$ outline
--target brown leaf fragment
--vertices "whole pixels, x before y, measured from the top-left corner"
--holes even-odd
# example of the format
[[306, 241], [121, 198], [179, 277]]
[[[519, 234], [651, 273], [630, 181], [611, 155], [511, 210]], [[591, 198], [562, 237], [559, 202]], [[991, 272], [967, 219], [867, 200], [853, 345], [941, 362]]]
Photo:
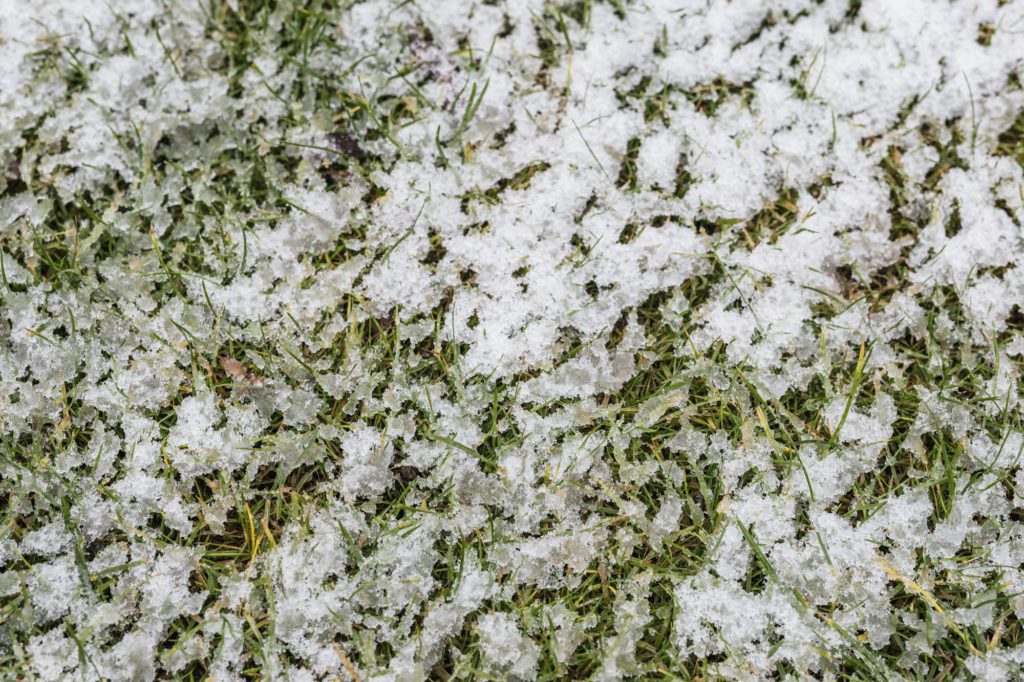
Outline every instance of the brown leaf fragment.
[[242, 362], [226, 356], [219, 357], [219, 364], [225, 372], [235, 380], [245, 380], [251, 383], [256, 384], [263, 383], [261, 378], [246, 370]]
[[338, 131], [327, 134], [327, 138], [332, 147], [344, 155], [360, 160], [364, 159], [366, 155], [364, 150], [361, 147], [356, 137], [345, 131]]
[[392, 468], [392, 471], [405, 483], [410, 482], [416, 478], [418, 474], [416, 468], [408, 465], [400, 465]]

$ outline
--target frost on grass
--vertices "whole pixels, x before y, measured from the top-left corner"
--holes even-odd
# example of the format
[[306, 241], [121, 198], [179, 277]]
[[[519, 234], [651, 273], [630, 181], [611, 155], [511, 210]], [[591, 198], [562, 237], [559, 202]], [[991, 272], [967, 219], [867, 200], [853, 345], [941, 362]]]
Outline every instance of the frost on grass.
[[0, 2], [0, 676], [13, 679], [654, 679], [1009, 679], [1024, 675], [1024, 485], [1020, 366], [1024, 355], [1024, 6], [1012, 0], [425, 2]]

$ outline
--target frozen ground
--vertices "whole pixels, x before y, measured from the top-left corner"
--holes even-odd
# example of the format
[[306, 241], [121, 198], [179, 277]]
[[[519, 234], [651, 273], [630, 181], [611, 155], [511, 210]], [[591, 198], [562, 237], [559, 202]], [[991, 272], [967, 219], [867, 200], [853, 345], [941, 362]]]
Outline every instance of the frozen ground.
[[0, 0], [0, 679], [95, 680], [729, 679], [1018, 680], [1024, 663], [1024, 486], [1021, 399], [1024, 334], [1024, 1], [988, 0], [508, 0], [257, 2], [253, 0]]

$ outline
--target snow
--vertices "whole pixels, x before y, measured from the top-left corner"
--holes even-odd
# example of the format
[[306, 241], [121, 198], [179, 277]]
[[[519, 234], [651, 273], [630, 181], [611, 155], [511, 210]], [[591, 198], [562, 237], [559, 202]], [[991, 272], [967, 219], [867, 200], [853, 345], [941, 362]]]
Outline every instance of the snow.
[[[1024, 653], [995, 637], [1024, 615], [1020, 422], [1024, 243], [1024, 166], [1005, 150], [1005, 135], [1024, 110], [1024, 6], [995, 0], [504, 3], [369, 0], [317, 14], [285, 1], [246, 17], [239, 3], [0, 1], [0, 495], [7, 514], [0, 540], [0, 592], [11, 621], [0, 625], [0, 655], [45, 679], [160, 679], [200, 665], [210, 679], [238, 680], [255, 666], [269, 679], [419, 680], [448, 664], [509, 680], [570, 671], [582, 647], [601, 681], [664, 674], [649, 654], [650, 638], [664, 637], [678, 666], [695, 656], [721, 679], [769, 679], [789, 668], [831, 680], [854, 643], [876, 653], [904, 641], [892, 676], [925, 675], [940, 632], [971, 629], [989, 650], [971, 650], [958, 674], [994, 680], [1021, 676]], [[601, 620], [564, 595], [594, 585], [607, 612]], [[942, 617], [928, 610], [949, 583], [964, 597]], [[223, 45], [250, 30], [244, 64]], [[914, 611], [890, 597], [900, 584], [921, 600]], [[308, 46], [288, 33], [308, 20]], [[871, 349], [858, 384], [853, 377], [862, 349]]]

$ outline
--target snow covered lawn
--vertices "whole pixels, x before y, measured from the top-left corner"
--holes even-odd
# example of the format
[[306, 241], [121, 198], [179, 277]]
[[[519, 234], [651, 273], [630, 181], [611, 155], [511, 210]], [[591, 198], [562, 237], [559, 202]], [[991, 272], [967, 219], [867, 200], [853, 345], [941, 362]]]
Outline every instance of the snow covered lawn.
[[1024, 0], [0, 0], [0, 680], [625, 680], [1008, 680], [1024, 676], [1024, 226]]

